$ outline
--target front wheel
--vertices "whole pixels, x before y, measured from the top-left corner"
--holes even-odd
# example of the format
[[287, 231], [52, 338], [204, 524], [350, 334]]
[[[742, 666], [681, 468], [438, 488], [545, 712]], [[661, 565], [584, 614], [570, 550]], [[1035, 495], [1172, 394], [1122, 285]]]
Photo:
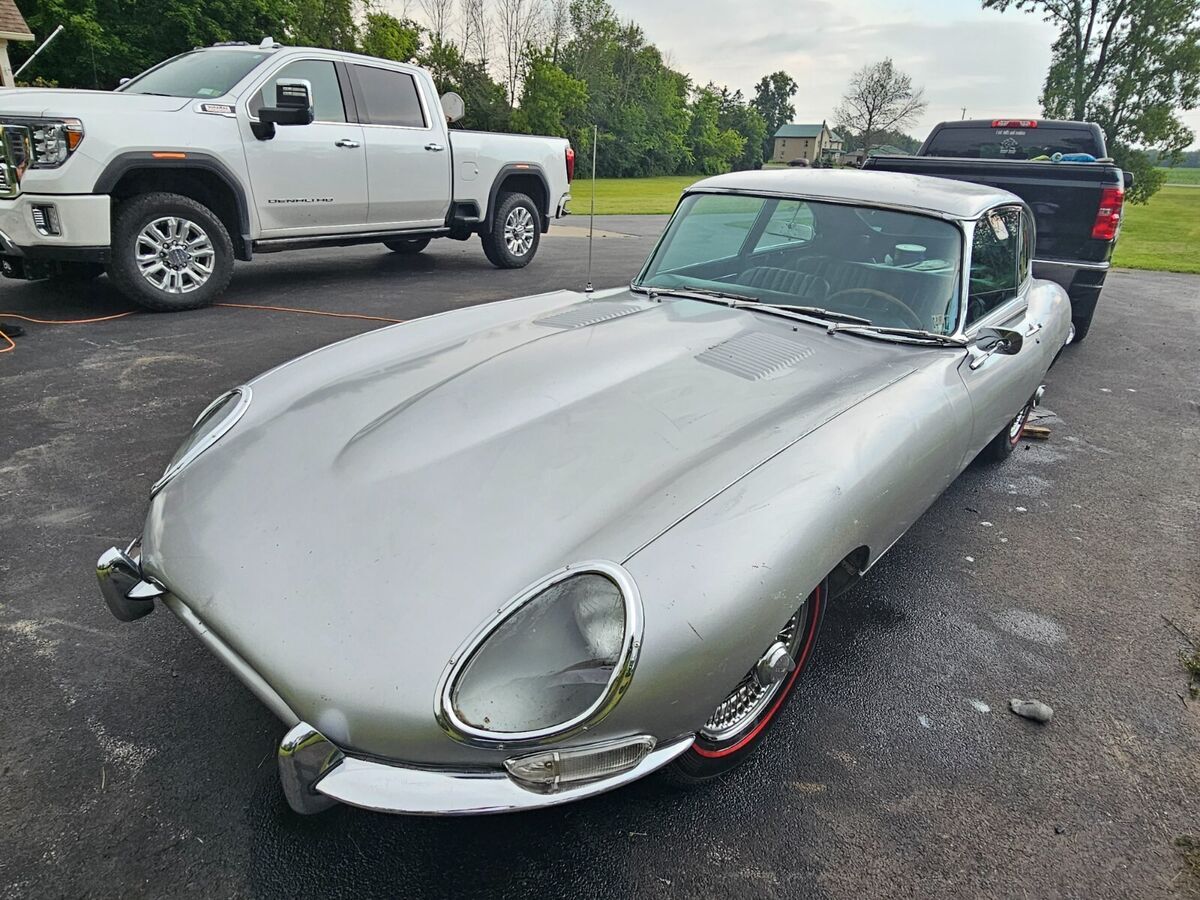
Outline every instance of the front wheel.
[[498, 196], [491, 228], [481, 235], [484, 252], [490, 262], [497, 267], [513, 269], [523, 267], [529, 263], [536, 254], [540, 242], [541, 226], [540, 214], [532, 199], [523, 193], [506, 193]]
[[790, 696], [811, 661], [827, 599], [827, 582], [822, 582], [783, 626], [758, 661], [718, 706], [698, 733], [692, 747], [673, 762], [667, 772], [668, 777], [678, 782], [689, 783], [703, 782], [722, 775], [742, 764], [759, 744], [766, 730]]
[[226, 288], [232, 275], [233, 247], [225, 226], [212, 211], [191, 198], [177, 194], [156, 192], [136, 196], [121, 203], [113, 221], [112, 249], [108, 272], [122, 293], [141, 306], [156, 311], [177, 311], [195, 309], [210, 305]]

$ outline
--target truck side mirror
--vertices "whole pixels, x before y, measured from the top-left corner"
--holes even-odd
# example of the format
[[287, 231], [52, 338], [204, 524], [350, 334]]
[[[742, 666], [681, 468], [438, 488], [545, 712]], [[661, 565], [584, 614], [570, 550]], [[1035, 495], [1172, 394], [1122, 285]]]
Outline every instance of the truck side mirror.
[[1135, 183], [1135, 178], [1134, 173], [1127, 171], [1123, 171], [1123, 184], [1126, 191], [1132, 189]]
[[463, 98], [455, 92], [447, 92], [441, 96], [440, 100], [443, 112], [448, 122], [451, 123], [458, 121], [465, 115], [465, 104]]
[[312, 89], [310, 81], [299, 79], [282, 79], [276, 83], [276, 105], [272, 107], [262, 107], [259, 111], [259, 120], [264, 123], [287, 126], [311, 124], [315, 118], [312, 96]]

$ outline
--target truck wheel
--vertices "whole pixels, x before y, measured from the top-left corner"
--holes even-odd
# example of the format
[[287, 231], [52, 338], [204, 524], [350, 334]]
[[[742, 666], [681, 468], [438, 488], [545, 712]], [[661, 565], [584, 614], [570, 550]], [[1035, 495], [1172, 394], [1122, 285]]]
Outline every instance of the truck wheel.
[[425, 249], [430, 243], [430, 238], [419, 238], [415, 239], [400, 239], [384, 241], [383, 244], [390, 250], [399, 254], [406, 255], [414, 255], [419, 253]]
[[1078, 344], [1084, 340], [1088, 333], [1094, 317], [1094, 307], [1085, 314], [1073, 317], [1072, 321], [1075, 331], [1072, 341], [1072, 345]]
[[108, 272], [122, 293], [141, 306], [154, 311], [177, 311], [195, 309], [210, 305], [226, 288], [232, 275], [233, 249], [228, 233], [219, 218], [203, 205], [185, 196], [168, 193], [149, 193], [135, 197], [119, 206], [113, 225], [112, 254]]
[[541, 231], [540, 214], [532, 199], [523, 193], [514, 192], [499, 194], [491, 229], [481, 235], [484, 252], [491, 263], [500, 268], [521, 268], [528, 264], [536, 254], [539, 245]]

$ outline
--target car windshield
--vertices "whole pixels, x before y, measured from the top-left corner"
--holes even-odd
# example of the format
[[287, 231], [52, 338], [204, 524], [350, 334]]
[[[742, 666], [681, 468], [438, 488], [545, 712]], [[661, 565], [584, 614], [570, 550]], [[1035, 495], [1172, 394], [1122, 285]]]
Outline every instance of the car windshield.
[[921, 330], [943, 335], [954, 332], [958, 316], [962, 238], [959, 228], [946, 221], [923, 215], [815, 200], [698, 193], [685, 197], [635, 283], [636, 287], [724, 293], [770, 305], [805, 307], [808, 311], [845, 322], [853, 317], [876, 326]]
[[208, 98], [223, 96], [270, 54], [243, 50], [210, 49], [190, 52], [174, 58], [138, 76], [117, 90], [128, 93], [161, 95], [188, 98]]

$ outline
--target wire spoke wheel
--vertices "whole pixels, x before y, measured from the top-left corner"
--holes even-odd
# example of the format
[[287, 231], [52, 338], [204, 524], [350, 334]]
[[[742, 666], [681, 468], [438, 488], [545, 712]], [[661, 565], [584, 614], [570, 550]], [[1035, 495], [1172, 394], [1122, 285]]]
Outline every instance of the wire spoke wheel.
[[136, 238], [134, 247], [137, 266], [142, 277], [156, 290], [170, 294], [185, 294], [200, 289], [212, 276], [216, 263], [216, 252], [211, 239], [203, 227], [190, 219], [178, 216], [163, 216], [152, 220], [141, 229]]
[[533, 246], [536, 225], [530, 212], [523, 206], [516, 206], [509, 212], [504, 225], [504, 240], [510, 253], [518, 257], [526, 255]]
[[[764, 685], [757, 666], [750, 671], [717, 708], [701, 730], [701, 735], [715, 743], [722, 743], [736, 738], [750, 727], [791, 682], [786, 678]], [[772, 647], [779, 643], [787, 649], [790, 659], [797, 660], [803, 636], [800, 626], [808, 607], [808, 601], [791, 617], [778, 634]]]

